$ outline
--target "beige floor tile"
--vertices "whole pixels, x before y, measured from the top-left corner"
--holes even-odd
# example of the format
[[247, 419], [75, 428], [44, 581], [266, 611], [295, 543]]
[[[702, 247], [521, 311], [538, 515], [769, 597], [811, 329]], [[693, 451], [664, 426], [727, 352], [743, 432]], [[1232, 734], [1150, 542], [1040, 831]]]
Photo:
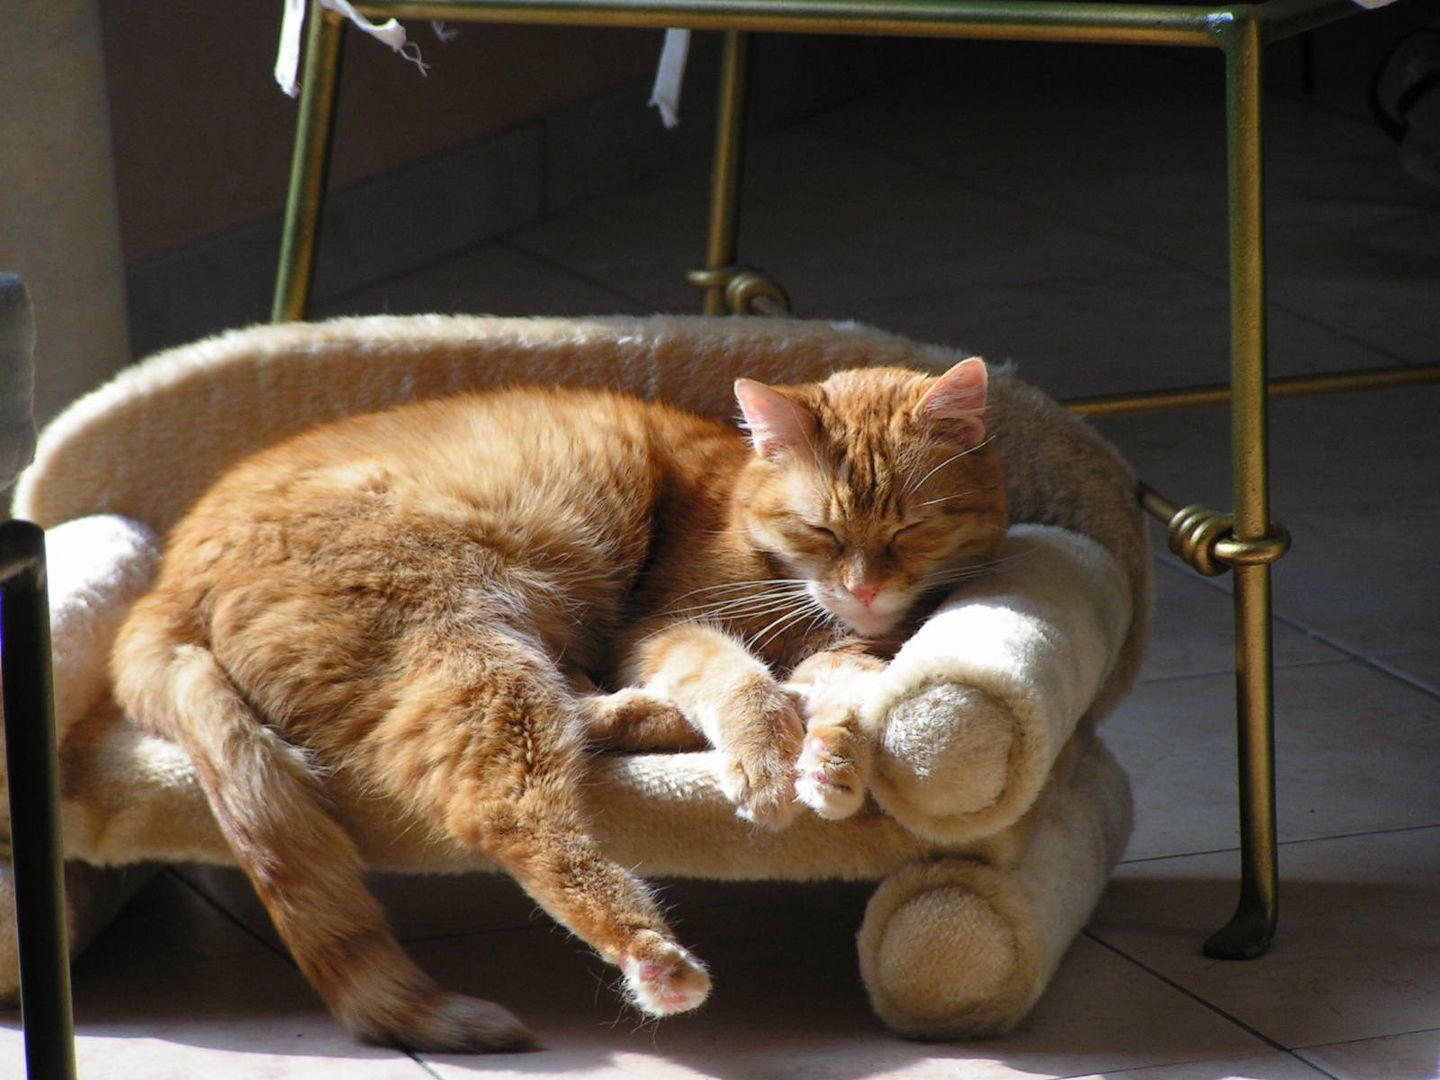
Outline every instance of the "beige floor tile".
[[152, 949], [162, 948], [167, 954], [205, 960], [272, 952], [266, 944], [248, 932], [196, 891], [175, 872], [166, 870], [161, 872], [135, 896], [78, 962], [77, 977], [83, 976], [93, 956], [98, 956], [97, 965], [122, 964], [142, 958]]
[[1236, 858], [1229, 852], [1121, 865], [1102, 901], [1088, 932], [1286, 1048], [1374, 1038], [1425, 1029], [1440, 1011], [1440, 984], [1435, 980], [1436, 957], [1440, 955], [1440, 863], [1435, 859], [1440, 829], [1432, 828], [1284, 845], [1281, 850], [1281, 923], [1278, 937], [1265, 957], [1241, 963], [1203, 957], [1199, 943], [1230, 916], [1236, 893]]
[[[1233, 598], [1227, 589], [1218, 588], [1181, 563], [1168, 557], [1157, 559], [1154, 576], [1156, 596], [1155, 616], [1141, 679], [1149, 680], [1234, 672]], [[1274, 651], [1276, 666], [1294, 666], [1348, 659], [1346, 654], [1280, 621], [1274, 626]]]
[[495, 242], [318, 306], [316, 317], [372, 313], [403, 314], [421, 313], [579, 316], [595, 314], [643, 313], [643, 306], [616, 292], [577, 275]]
[[1440, 1080], [1440, 1028], [1393, 1036], [1303, 1048], [1297, 1053], [1338, 1080]]
[[1288, 521], [1296, 546], [1275, 586], [1276, 609], [1300, 624], [1364, 655], [1418, 653], [1432, 658], [1440, 656], [1440, 620], [1434, 599], [1440, 595], [1440, 562], [1433, 539], [1440, 527], [1440, 490], [1428, 496], [1361, 503], [1338, 510], [1296, 511]]
[[1264, 1048], [1258, 1040], [1096, 944], [1082, 940], [1065, 960], [1048, 994], [1019, 1031], [1004, 1039], [952, 1044], [915, 1043], [892, 1036], [871, 1013], [858, 979], [852, 943], [869, 887], [850, 885], [791, 886], [784, 890], [695, 883], [672, 909], [683, 939], [708, 961], [717, 986], [709, 1002], [693, 1015], [645, 1023], [618, 1002], [612, 971], [560, 934], [537, 929], [421, 943], [412, 947], [423, 963], [450, 985], [504, 1001], [532, 1025], [545, 1049], [516, 1058], [482, 1060], [427, 1055], [426, 1063], [444, 1077], [546, 1075], [772, 1078], [980, 1078], [1058, 1076], [1160, 1063], [1253, 1054]]
[[1392, 651], [1384, 648], [1373, 650], [1368, 658], [1382, 668], [1440, 697], [1440, 653], [1431, 645], [1412, 643]]
[[[1030, 47], [971, 47], [963, 52], [977, 71], [955, 64], [929, 70], [911, 84], [834, 111], [820, 122], [870, 147], [924, 164], [982, 192], [1003, 197], [1219, 278], [1226, 274], [1224, 137], [1221, 81], [1213, 63], [1164, 49], [1161, 56], [1127, 57], [1112, 49], [1076, 48], [1043, 52]], [[1414, 363], [1430, 359], [1440, 323], [1432, 298], [1440, 281], [1431, 253], [1440, 230], [1440, 196], [1403, 173], [1394, 147], [1370, 119], [1320, 109], [1303, 97], [1271, 93], [1266, 100], [1267, 255], [1272, 319], [1288, 310]], [[976, 107], [986, 94], [976, 73], [1006, 65], [1007, 108]]]
[[[426, 1071], [414, 1060], [395, 1052], [332, 1044], [317, 1032], [294, 1027], [285, 1032], [289, 1045], [283, 1045], [269, 1020], [251, 1026], [227, 1020], [220, 1023], [178, 1025], [154, 1036], [141, 1028], [103, 1035], [81, 1033], [76, 1042], [77, 1075], [83, 1080], [335, 1080], [426, 1080]], [[0, 1075], [23, 1078], [23, 1055], [17, 1037], [11, 1047], [11, 1032], [0, 1028]], [[14, 1071], [8, 1071], [7, 1058], [13, 1055]]]
[[699, 312], [700, 292], [684, 281], [684, 271], [703, 264], [707, 212], [708, 170], [704, 162], [692, 162], [664, 174], [648, 177], [613, 195], [602, 197], [546, 222], [515, 231], [505, 243], [641, 300], [656, 311]]
[[[80, 1076], [108, 1080], [192, 1080], [196, 1077], [235, 1078], [348, 1078], [385, 1080], [424, 1076], [418, 1064], [398, 1051], [359, 1044], [335, 1023], [293, 966], [233, 922], [172, 875], [163, 874], [147, 887], [78, 960], [72, 976]], [[3, 1064], [22, 1057], [18, 1014], [0, 1012], [0, 1076], [21, 1076], [21, 1070], [7, 1071]]]
[[[1440, 460], [1440, 426], [1432, 422], [1440, 403], [1440, 386], [1420, 386], [1404, 389], [1277, 400], [1270, 403], [1270, 450], [1272, 514], [1283, 523], [1301, 509], [1328, 509], [1409, 498], [1438, 491], [1435, 463]], [[1128, 459], [1142, 478], [1180, 505], [1199, 501], [1225, 511], [1234, 506], [1229, 477], [1229, 422], [1227, 409], [1207, 407], [1167, 413], [1142, 413], [1094, 418], [1090, 423]], [[1288, 565], [1282, 561], [1277, 567], [1277, 576]]]
[[[416, 940], [457, 934], [519, 929], [537, 925], [549, 925], [549, 919], [510, 877], [500, 874], [433, 875], [378, 873], [368, 876], [367, 885], [385, 909], [391, 927], [401, 940]], [[255, 892], [243, 875], [234, 868], [188, 867], [180, 871], [185, 880], [253, 934], [278, 951], [284, 948]]]
[[283, 946], [253, 888], [243, 874], [237, 868], [202, 865], [188, 865], [175, 868], [174, 872], [189, 885], [246, 930], [274, 950], [283, 950]]
[[[937, 341], [1020, 362], [1022, 375], [1056, 395], [1093, 394], [1223, 378], [1227, 369], [1228, 301], [1223, 283], [1036, 212], [815, 130], [796, 128], [755, 139], [749, 150], [742, 258], [770, 271], [790, 290], [798, 316], [862, 320], [924, 340]], [[678, 276], [700, 257], [704, 170], [692, 165], [516, 234], [511, 242], [662, 310], [695, 311], [696, 298]], [[1372, 365], [1384, 359], [1360, 346], [1279, 313], [1275, 324], [1275, 369]], [[876, 192], [884, 192], [885, 213], [868, 211]]]
[[[1275, 678], [1278, 825], [1282, 841], [1440, 824], [1440, 788], [1435, 785], [1433, 763], [1440, 754], [1440, 702], [1356, 662], [1279, 669]], [[1231, 676], [1208, 676], [1142, 683], [1105, 724], [1103, 736], [1129, 774], [1135, 794], [1135, 828], [1125, 857], [1132, 859], [1232, 848], [1237, 845], [1234, 685]]]
[[1244, 1058], [1191, 1063], [1180, 1065], [1173, 1064], [1079, 1078], [1075, 1080], [1316, 1080], [1325, 1075], [1289, 1053], [1276, 1052]]

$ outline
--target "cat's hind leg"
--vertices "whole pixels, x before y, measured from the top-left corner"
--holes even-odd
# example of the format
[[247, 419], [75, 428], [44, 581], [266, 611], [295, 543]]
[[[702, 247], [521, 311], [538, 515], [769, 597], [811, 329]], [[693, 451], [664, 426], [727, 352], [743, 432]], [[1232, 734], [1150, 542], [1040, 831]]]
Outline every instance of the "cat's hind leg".
[[466, 650], [431, 648], [416, 653], [429, 658], [410, 669], [407, 689], [376, 731], [373, 751], [395, 793], [407, 799], [420, 819], [436, 823], [457, 843], [483, 850], [517, 881], [544, 910], [623, 972], [628, 998], [645, 1013], [661, 1016], [693, 1009], [707, 998], [711, 981], [703, 965], [676, 941], [648, 885], [604, 854], [589, 834], [579, 795], [587, 780], [586, 711], [544, 652], [522, 636], [493, 635], [478, 641], [472, 635]]
[[152, 732], [175, 739], [190, 755], [217, 821], [241, 868], [249, 877], [295, 961], [338, 1019], [359, 1037], [416, 1050], [472, 1052], [518, 1050], [533, 1042], [522, 1023], [498, 1004], [446, 992], [410, 961], [386, 924], [382, 910], [363, 884], [361, 858], [351, 837], [329, 811], [306, 756], [260, 722], [207, 648], [179, 642], [143, 614], [127, 624], [118, 644], [114, 667], [117, 697], [131, 715]]

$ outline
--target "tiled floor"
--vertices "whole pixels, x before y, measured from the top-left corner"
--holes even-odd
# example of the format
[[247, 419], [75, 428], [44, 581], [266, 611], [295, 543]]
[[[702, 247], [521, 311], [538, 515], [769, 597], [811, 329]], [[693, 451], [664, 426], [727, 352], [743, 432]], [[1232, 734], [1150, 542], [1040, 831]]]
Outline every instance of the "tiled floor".
[[[1276, 574], [1282, 932], [1269, 955], [1247, 964], [1205, 960], [1198, 943], [1231, 913], [1237, 876], [1228, 580], [1204, 581], [1158, 554], [1159, 620], [1142, 684], [1104, 729], [1136, 786], [1136, 829], [1123, 866], [1035, 1012], [1013, 1036], [954, 1046], [897, 1040], [871, 1016], [856, 975], [852, 941], [867, 889], [675, 883], [667, 893], [686, 936], [716, 968], [718, 992], [701, 1013], [654, 1026], [623, 1012], [602, 966], [548, 924], [509, 882], [385, 880], [380, 886], [415, 955], [445, 981], [507, 1002], [538, 1030], [543, 1051], [489, 1059], [407, 1055], [351, 1043], [330, 1020], [277, 947], [257, 907], [231, 872], [165, 871], [86, 953], [74, 972], [82, 1075], [93, 1078], [562, 1076], [900, 1078], [1047, 1077], [1431, 1080], [1440, 1075], [1440, 614], [1440, 387], [1277, 402], [1273, 408], [1274, 507], [1296, 540]], [[957, 46], [931, 69], [849, 105], [757, 138], [751, 152], [744, 249], [791, 288], [799, 315], [850, 318], [1016, 360], [1025, 376], [1060, 396], [1216, 380], [1225, 372], [1226, 306], [1218, 71], [1206, 60], [1138, 50]], [[1409, 179], [1343, 79], [1310, 97], [1279, 89], [1269, 99], [1273, 368], [1282, 373], [1435, 360], [1440, 336], [1440, 194]], [[335, 305], [333, 311], [438, 310], [573, 314], [692, 309], [676, 271], [698, 261], [706, 172], [696, 163]], [[1153, 484], [1177, 499], [1228, 505], [1224, 411], [1202, 409], [1099, 423]], [[15, 1017], [0, 1020], [0, 1074], [19, 1056]]]

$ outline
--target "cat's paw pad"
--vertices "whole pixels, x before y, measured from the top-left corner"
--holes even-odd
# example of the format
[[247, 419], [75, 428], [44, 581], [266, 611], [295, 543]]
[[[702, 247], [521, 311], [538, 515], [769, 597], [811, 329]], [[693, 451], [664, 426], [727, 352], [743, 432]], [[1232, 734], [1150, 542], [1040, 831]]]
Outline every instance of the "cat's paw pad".
[[821, 732], [806, 735], [802, 752], [795, 765], [796, 773], [795, 787], [798, 800], [824, 819], [837, 820], [853, 815], [863, 805], [866, 793], [864, 771], [857, 755], [846, 750], [852, 740], [843, 732]]
[[651, 930], [641, 933], [641, 940], [621, 962], [629, 998], [641, 1011], [654, 1016], [666, 1016], [694, 1009], [705, 1001], [711, 989], [711, 979], [704, 965], [683, 947], [665, 940]]

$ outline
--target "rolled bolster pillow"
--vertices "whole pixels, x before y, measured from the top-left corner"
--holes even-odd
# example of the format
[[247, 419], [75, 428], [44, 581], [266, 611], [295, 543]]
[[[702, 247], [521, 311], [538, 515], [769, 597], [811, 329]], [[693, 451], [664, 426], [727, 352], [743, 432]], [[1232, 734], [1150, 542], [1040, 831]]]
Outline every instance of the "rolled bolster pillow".
[[1014, 822], [1030, 808], [1049, 775], [1052, 763], [1081, 720], [1116, 659], [1132, 619], [1132, 599], [1128, 582], [1115, 558], [1095, 541], [1072, 531], [1041, 525], [1017, 525], [1011, 530], [997, 568], [960, 588], [904, 645], [885, 673], [872, 683], [862, 712], [868, 725], [881, 733], [871, 790], [881, 807], [916, 835], [948, 845], [986, 836]]
[[876, 1013], [893, 1031], [919, 1038], [969, 1038], [1005, 1034], [1024, 1018], [1044, 991], [1074, 937], [1087, 920], [1125, 846], [1131, 823], [1130, 788], [1122, 770], [1097, 738], [1081, 732], [1068, 779], [1057, 776], [1041, 796], [1017, 861], [1003, 865], [975, 855], [913, 861], [890, 875], [873, 895], [857, 938], [861, 975]]
[[61, 734], [108, 689], [107, 667], [111, 643], [129, 607], [149, 587], [159, 561], [159, 542], [151, 528], [119, 515], [98, 514], [72, 520], [48, 530], [45, 538], [52, 638], [56, 724]]

